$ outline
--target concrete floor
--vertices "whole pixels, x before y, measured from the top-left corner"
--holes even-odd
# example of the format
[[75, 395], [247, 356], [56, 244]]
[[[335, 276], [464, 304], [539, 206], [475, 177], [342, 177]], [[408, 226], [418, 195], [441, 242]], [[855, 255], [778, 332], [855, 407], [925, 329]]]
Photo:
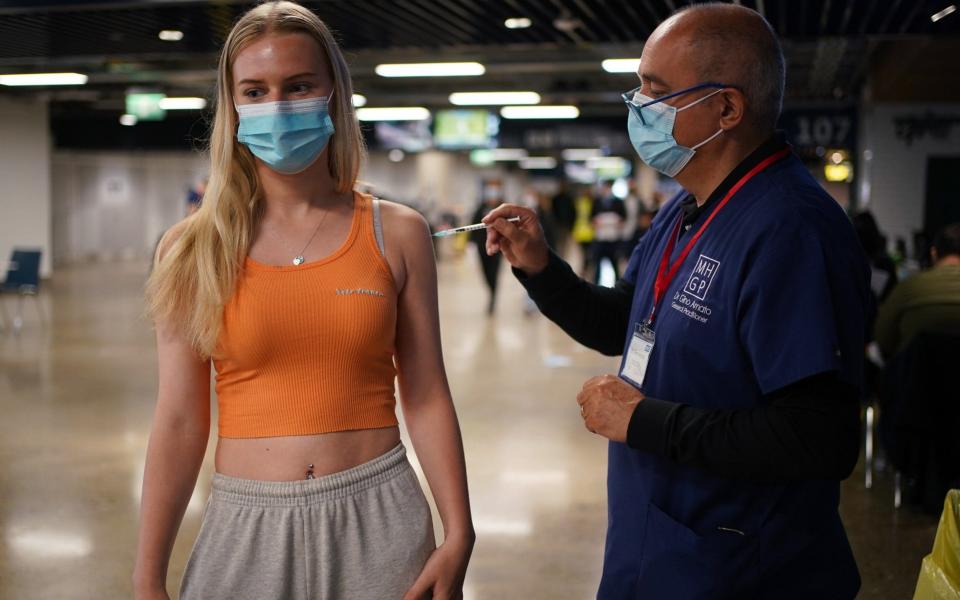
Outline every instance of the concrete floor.
[[[25, 328], [18, 336], [0, 331], [0, 469], [0, 599], [95, 599], [129, 597], [143, 460], [157, 384], [154, 343], [149, 325], [141, 316], [141, 292], [146, 266], [140, 262], [63, 268], [45, 287], [40, 301], [49, 319], [42, 329], [31, 301], [26, 304]], [[466, 599], [592, 599], [599, 578], [605, 525], [605, 442], [584, 430], [573, 395], [590, 376], [616, 370], [617, 362], [578, 347], [541, 315], [524, 316], [524, 293], [505, 269], [501, 274], [502, 293], [495, 318], [485, 316], [486, 296], [474, 255], [441, 263], [441, 314], [446, 362], [463, 430], [478, 541], [465, 588]], [[873, 490], [864, 489], [862, 467], [844, 484], [842, 510], [864, 581], [860, 599], [911, 598], [922, 556], [930, 551], [937, 520], [905, 510], [893, 511], [890, 474], [878, 474]], [[174, 592], [200, 521], [212, 467], [212, 444], [172, 556], [169, 589]], [[16, 303], [7, 298], [9, 313]]]

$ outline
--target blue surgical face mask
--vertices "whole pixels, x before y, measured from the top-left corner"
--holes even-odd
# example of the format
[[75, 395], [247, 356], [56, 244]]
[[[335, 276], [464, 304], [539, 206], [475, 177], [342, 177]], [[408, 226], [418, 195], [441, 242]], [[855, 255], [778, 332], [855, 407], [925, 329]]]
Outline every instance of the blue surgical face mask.
[[242, 105], [236, 106], [239, 116], [238, 141], [246, 145], [255, 156], [279, 173], [294, 174], [303, 171], [314, 162], [326, 146], [335, 129], [328, 108], [329, 97]]
[[[697, 149], [723, 133], [722, 128], [705, 140], [689, 148], [679, 145], [673, 136], [673, 130], [677, 113], [692, 107], [731, 86], [715, 83], [705, 83], [656, 99], [641, 94], [638, 88], [622, 95], [629, 109], [628, 122], [628, 133], [633, 146], [643, 162], [660, 172], [670, 177], [675, 177], [692, 159]], [[712, 87], [720, 88], [682, 107], [677, 107], [664, 103], [665, 100], [694, 91]]]

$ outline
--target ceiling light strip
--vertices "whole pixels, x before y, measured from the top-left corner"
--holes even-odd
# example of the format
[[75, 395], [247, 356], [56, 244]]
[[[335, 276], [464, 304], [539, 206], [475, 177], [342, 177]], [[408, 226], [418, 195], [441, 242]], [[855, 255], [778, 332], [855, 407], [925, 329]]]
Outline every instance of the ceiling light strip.
[[380, 64], [375, 67], [376, 74], [385, 77], [443, 77], [466, 76], [477, 76], [485, 74], [485, 68], [482, 64], [475, 62], [450, 62], [448, 63], [412, 63]]

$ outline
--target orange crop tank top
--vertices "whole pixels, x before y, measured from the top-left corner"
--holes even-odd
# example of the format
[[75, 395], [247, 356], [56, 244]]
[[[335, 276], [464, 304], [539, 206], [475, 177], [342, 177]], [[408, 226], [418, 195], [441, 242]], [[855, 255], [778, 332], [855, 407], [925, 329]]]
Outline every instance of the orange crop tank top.
[[235, 290], [224, 309], [222, 328], [213, 357], [219, 415], [219, 435], [229, 438], [246, 438], [305, 435], [396, 426], [394, 383], [396, 372], [394, 363], [396, 319], [398, 292], [382, 249], [378, 201], [355, 192], [353, 222], [344, 245], [327, 258], [294, 266], [269, 266], [247, 258]]

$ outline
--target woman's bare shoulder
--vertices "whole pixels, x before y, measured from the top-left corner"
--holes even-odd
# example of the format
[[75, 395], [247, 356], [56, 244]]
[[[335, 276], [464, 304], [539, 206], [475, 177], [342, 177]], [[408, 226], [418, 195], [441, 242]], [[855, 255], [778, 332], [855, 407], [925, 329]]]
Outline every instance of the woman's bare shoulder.
[[414, 239], [421, 239], [424, 235], [429, 233], [429, 227], [427, 221], [423, 215], [413, 208], [399, 203], [384, 200], [380, 200], [382, 218], [385, 229], [389, 229], [390, 233], [401, 238]]

